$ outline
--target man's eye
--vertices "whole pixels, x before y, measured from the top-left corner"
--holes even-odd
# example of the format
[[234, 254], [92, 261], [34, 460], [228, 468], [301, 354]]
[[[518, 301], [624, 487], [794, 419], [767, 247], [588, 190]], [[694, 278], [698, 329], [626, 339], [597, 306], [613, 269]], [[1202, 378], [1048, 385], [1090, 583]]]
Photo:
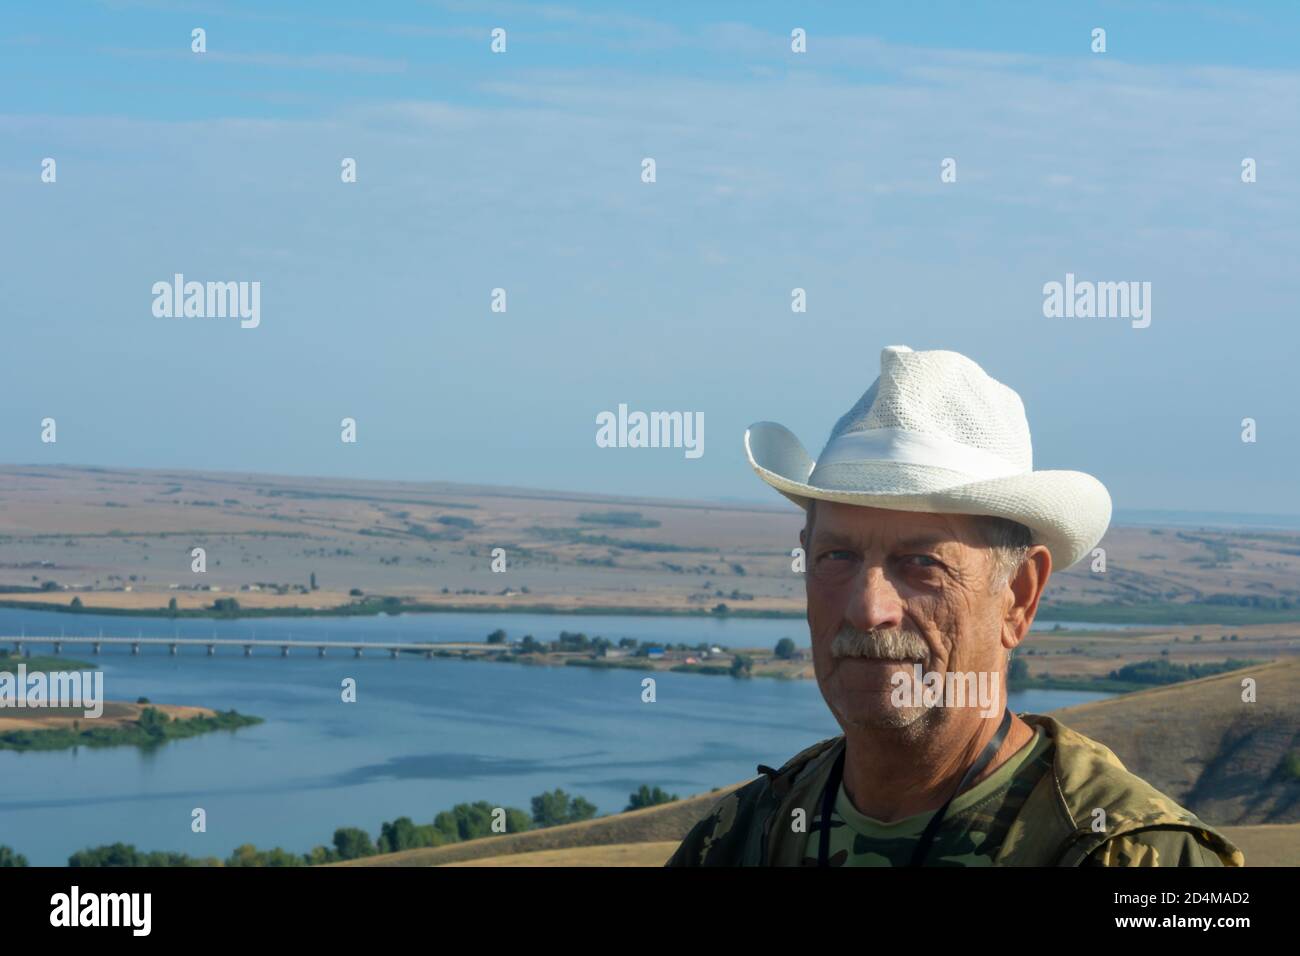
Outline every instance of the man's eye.
[[856, 557], [853, 552], [846, 550], [834, 550], [825, 553], [821, 556], [821, 560], [852, 560]]
[[927, 555], [909, 555], [904, 558], [904, 561], [914, 567], [923, 568], [931, 568], [941, 566], [939, 561]]

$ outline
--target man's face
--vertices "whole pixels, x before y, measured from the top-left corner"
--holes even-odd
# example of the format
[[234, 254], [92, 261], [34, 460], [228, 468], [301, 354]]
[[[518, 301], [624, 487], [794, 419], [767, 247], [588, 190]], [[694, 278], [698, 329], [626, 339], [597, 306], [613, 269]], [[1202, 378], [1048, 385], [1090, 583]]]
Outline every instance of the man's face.
[[931, 733], [954, 715], [944, 708], [898, 707], [891, 701], [894, 675], [902, 670], [911, 679], [914, 662], [926, 673], [1000, 671], [1005, 663], [1001, 643], [1007, 588], [992, 589], [993, 555], [977, 535], [976, 522], [969, 516], [903, 512], [818, 501], [810, 541], [805, 539], [807, 608], [816, 677], [825, 700], [845, 732], [900, 729], [909, 740]]

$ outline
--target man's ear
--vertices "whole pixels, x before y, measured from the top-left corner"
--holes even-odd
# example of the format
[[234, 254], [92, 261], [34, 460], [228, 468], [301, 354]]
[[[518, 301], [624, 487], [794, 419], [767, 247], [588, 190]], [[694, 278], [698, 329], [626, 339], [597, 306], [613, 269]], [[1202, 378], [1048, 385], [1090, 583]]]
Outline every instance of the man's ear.
[[1050, 551], [1044, 545], [1036, 545], [1030, 549], [1019, 567], [1008, 582], [1007, 588], [1010, 598], [1004, 617], [1003, 646], [1010, 650], [1014, 649], [1022, 642], [1029, 631], [1037, 611], [1039, 601], [1052, 571]]

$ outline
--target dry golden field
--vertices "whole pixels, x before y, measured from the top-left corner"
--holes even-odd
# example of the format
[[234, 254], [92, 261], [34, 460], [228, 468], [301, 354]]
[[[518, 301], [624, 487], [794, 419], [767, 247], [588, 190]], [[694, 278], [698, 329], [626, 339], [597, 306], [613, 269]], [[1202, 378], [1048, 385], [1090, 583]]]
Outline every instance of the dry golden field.
[[[508, 607], [521, 606], [707, 610], [722, 602], [734, 609], [800, 611], [803, 579], [790, 568], [802, 513], [775, 494], [770, 505], [735, 505], [448, 484], [45, 466], [0, 466], [0, 589], [52, 587], [50, 592], [21, 598], [66, 604], [78, 595], [85, 605], [139, 609], [164, 607], [172, 597], [180, 608], [207, 607], [217, 597], [235, 597], [244, 606], [326, 608], [353, 601], [352, 590], [450, 606]], [[1087, 562], [1053, 576], [1044, 601], [1094, 603], [1126, 600], [1182, 603], [1215, 594], [1300, 597], [1300, 533], [1206, 531], [1113, 527], [1102, 542], [1107, 554], [1106, 574], [1091, 573]], [[192, 547], [207, 549], [207, 571], [200, 575], [190, 570]], [[491, 572], [491, 550], [506, 550], [507, 574]], [[307, 590], [314, 572], [319, 590]]]

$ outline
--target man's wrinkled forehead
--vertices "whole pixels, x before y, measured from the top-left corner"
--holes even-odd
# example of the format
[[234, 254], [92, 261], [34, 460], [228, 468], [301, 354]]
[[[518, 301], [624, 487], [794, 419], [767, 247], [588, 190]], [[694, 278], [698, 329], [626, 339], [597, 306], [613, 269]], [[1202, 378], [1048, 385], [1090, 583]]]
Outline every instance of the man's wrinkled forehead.
[[897, 511], [835, 502], [820, 501], [810, 506], [809, 518], [813, 532], [810, 544], [849, 545], [860, 548], [883, 547], [906, 543], [918, 546], [936, 546], [946, 543], [966, 544], [970, 533], [970, 517], [963, 515]]

